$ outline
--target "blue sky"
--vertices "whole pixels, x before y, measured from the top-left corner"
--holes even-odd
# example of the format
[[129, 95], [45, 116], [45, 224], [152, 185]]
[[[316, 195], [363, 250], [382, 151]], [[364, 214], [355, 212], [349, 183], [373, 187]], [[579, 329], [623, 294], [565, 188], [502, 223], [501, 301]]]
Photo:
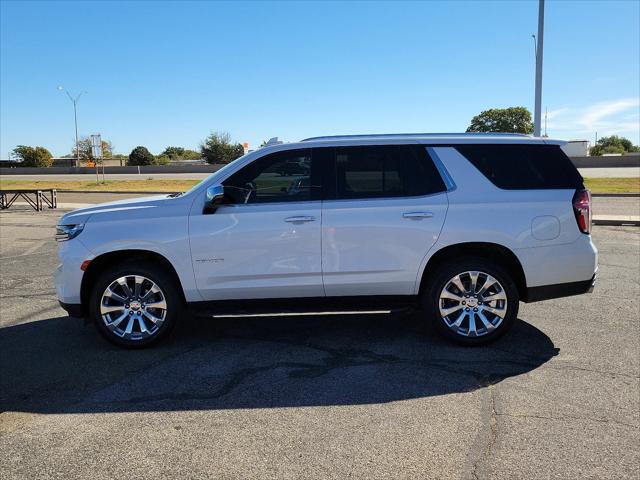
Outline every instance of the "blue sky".
[[[472, 116], [487, 108], [523, 105], [533, 111], [534, 69], [533, 34], [537, 27], [537, 1], [471, 2], [165, 2], [25, 2], [1, 1], [0, 12], [0, 158], [5, 159], [17, 144], [46, 146], [55, 156], [71, 152], [74, 143], [72, 102], [55, 87], [62, 85], [74, 93], [85, 91], [78, 108], [80, 135], [99, 133], [112, 142], [117, 153], [127, 153], [137, 145], [144, 145], [157, 154], [169, 144], [194, 148], [212, 130], [228, 131], [235, 140], [256, 145], [274, 135], [292, 141], [308, 136], [340, 133], [465, 131]], [[549, 110], [548, 134], [553, 137], [593, 139], [593, 135], [621, 134], [640, 144], [640, 1], [547, 1], [546, 12], [543, 103]]]

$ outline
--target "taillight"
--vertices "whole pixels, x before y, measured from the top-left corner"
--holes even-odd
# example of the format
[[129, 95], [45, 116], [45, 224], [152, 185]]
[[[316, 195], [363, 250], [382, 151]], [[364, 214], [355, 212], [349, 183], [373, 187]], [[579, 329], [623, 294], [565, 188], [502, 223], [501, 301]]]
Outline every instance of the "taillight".
[[591, 196], [589, 191], [585, 189], [577, 190], [574, 195], [572, 201], [573, 208], [577, 223], [579, 228], [582, 233], [589, 234], [591, 225]]

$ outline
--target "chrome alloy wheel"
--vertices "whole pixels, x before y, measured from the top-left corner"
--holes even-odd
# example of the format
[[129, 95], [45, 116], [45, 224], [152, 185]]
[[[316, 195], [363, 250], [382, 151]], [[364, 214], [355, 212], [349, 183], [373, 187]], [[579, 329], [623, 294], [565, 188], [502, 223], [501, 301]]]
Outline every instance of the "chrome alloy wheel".
[[455, 276], [446, 283], [440, 294], [438, 304], [440, 314], [447, 327], [459, 335], [466, 337], [478, 337], [493, 332], [502, 322], [507, 312], [507, 298], [505, 290], [498, 280], [485, 272], [477, 271], [466, 271]]
[[110, 284], [103, 293], [100, 303], [100, 315], [106, 327], [117, 336], [129, 340], [141, 340], [151, 337], [157, 333], [165, 320], [167, 312], [167, 306], [164, 293], [152, 280], [140, 275], [127, 275], [117, 279]]

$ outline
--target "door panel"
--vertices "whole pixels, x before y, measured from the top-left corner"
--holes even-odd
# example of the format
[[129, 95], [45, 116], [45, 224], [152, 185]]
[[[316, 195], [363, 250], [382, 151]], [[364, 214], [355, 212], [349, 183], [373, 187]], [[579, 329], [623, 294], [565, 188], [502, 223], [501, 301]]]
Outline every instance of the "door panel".
[[418, 145], [385, 146], [340, 147], [335, 149], [326, 182], [328, 199], [323, 204], [322, 246], [323, 252], [323, 282], [327, 296], [366, 295], [413, 295], [418, 271], [422, 261], [439, 236], [448, 206], [446, 187], [433, 162], [424, 148]]
[[204, 300], [323, 296], [320, 252], [321, 248], [321, 210], [319, 200], [311, 202], [221, 206], [214, 214], [206, 215], [197, 214], [190, 217], [190, 235], [192, 258], [197, 286]]
[[223, 181], [225, 197], [222, 205], [211, 214], [203, 214], [204, 201], [194, 208], [190, 221], [191, 253], [197, 287], [205, 300], [242, 299], [247, 298], [308, 297], [323, 296], [321, 265], [321, 180], [309, 149], [293, 149], [268, 154], [255, 160]]
[[363, 295], [413, 295], [418, 270], [423, 259], [438, 237], [443, 224], [448, 204], [446, 192], [431, 196], [388, 199], [346, 200], [326, 201], [323, 205], [322, 250], [323, 281], [327, 296]]

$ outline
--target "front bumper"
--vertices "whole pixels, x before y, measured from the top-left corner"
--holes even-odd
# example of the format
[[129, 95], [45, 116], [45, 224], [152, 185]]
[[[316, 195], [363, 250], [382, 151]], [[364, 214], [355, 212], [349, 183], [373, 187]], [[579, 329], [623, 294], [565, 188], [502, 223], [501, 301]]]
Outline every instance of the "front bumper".
[[66, 304], [81, 304], [81, 299], [80, 293], [82, 280], [84, 272], [80, 267], [85, 260], [91, 260], [93, 255], [77, 238], [72, 240], [58, 243], [58, 250], [60, 263], [54, 272], [54, 281], [57, 297], [60, 302]]
[[595, 286], [597, 274], [594, 274], [590, 280], [533, 287], [527, 288], [526, 299], [522, 299], [526, 302], [534, 302], [551, 299], [564, 297], [583, 294], [592, 292]]

